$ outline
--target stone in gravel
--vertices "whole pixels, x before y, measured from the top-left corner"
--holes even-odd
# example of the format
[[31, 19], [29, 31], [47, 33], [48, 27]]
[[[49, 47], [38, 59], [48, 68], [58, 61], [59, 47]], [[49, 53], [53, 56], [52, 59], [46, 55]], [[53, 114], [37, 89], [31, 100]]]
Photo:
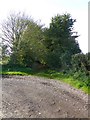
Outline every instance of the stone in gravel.
[[41, 115], [40, 111], [39, 114], [40, 115]]
[[51, 104], [51, 105], [55, 105], [55, 101], [54, 100]]
[[71, 104], [74, 106], [75, 106], [75, 103]]
[[61, 111], [60, 107], [57, 112], [61, 112]]

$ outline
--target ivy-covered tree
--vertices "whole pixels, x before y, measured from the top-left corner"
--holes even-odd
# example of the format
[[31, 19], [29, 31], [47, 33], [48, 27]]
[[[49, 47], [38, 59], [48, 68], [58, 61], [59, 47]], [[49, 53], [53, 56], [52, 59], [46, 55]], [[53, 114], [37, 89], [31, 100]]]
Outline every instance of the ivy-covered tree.
[[18, 60], [17, 58], [18, 62], [19, 62], [19, 61], [26, 66], [32, 66], [32, 65], [35, 61], [39, 61], [40, 63], [45, 64], [45, 58], [47, 51], [46, 53], [46, 49], [43, 43], [44, 37], [42, 29], [42, 27], [35, 22], [34, 21], [30, 21], [26, 29], [25, 29], [23, 34], [22, 37], [20, 44], [19, 50], [17, 54], [18, 56]]

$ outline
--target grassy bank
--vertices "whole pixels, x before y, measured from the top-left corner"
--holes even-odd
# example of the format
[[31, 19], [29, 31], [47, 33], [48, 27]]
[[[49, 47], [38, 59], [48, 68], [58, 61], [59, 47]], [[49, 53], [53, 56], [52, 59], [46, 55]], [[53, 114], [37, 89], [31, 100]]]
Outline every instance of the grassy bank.
[[69, 84], [74, 87], [82, 90], [86, 93], [89, 93], [90, 95], [90, 91], [89, 88], [85, 82], [86, 81], [83, 81], [80, 77], [76, 78], [74, 78], [76, 77], [68, 73], [59, 72], [52, 70], [48, 70], [38, 71], [34, 71], [29, 68], [19, 67], [14, 67], [2, 66], [2, 71], [1, 69], [0, 74], [7, 75], [33, 75], [37, 76], [44, 77], [52, 79], [57, 79], [58, 80], [66, 83]]

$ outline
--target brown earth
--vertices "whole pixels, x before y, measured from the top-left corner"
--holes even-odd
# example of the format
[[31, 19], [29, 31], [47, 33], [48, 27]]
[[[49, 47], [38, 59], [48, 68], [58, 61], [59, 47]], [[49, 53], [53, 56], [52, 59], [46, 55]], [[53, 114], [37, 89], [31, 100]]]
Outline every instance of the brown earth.
[[88, 118], [88, 95], [83, 93], [82, 91], [75, 89], [72, 87], [64, 83], [54, 80], [44, 78], [40, 77], [28, 76], [11, 76], [7, 77], [7, 76], [2, 78], [2, 113], [0, 112], [1, 113], [3, 118]]

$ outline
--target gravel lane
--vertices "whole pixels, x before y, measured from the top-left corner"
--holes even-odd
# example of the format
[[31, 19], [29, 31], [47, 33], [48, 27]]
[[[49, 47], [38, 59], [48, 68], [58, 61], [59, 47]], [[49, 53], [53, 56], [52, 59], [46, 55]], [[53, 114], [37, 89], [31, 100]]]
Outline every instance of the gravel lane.
[[1, 114], [3, 114], [3, 118], [87, 118], [88, 116], [88, 96], [89, 95], [85, 94], [79, 90], [75, 89], [64, 83], [54, 80], [44, 78], [40, 77], [28, 76], [11, 76], [7, 77], [7, 76], [2, 78], [2, 113], [0, 113]]

